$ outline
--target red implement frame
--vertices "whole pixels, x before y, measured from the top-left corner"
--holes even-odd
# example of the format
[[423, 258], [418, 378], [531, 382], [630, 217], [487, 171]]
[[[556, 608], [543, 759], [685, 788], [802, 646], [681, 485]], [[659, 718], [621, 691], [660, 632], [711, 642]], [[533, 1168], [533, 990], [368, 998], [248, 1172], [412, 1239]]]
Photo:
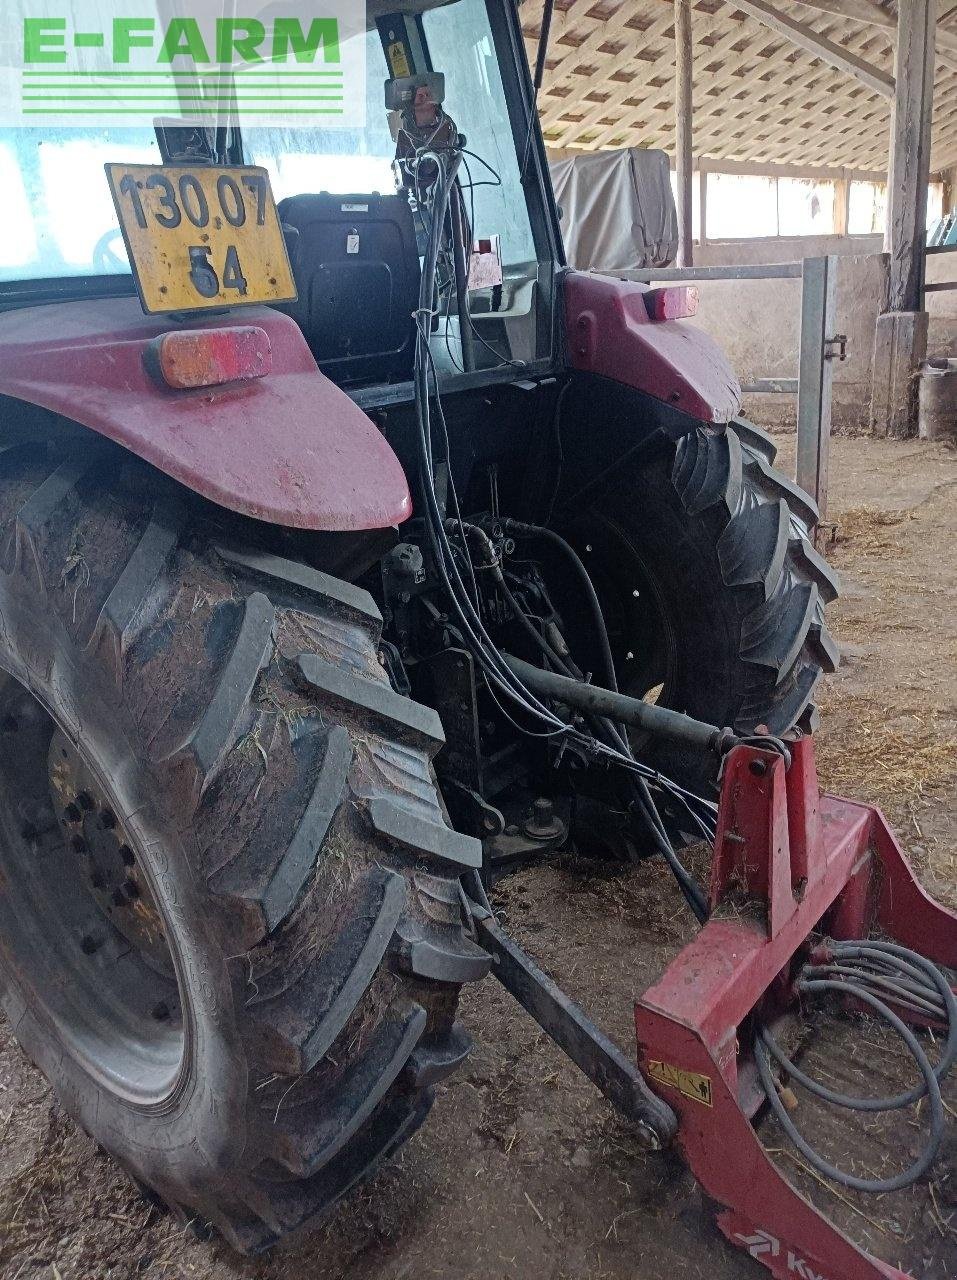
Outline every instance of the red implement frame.
[[[679, 1114], [678, 1143], [704, 1191], [720, 1208], [718, 1223], [727, 1238], [763, 1264], [779, 1280], [911, 1280], [902, 1272], [862, 1251], [791, 1186], [767, 1155], [750, 1120], [761, 1104], [750, 1055], [749, 1016], [758, 1008], [777, 1013], [789, 1002], [792, 961], [803, 957], [813, 934], [839, 939], [861, 939], [875, 930], [947, 967], [957, 967], [957, 916], [925, 894], [879, 810], [819, 793], [812, 739], [795, 742], [790, 771], [778, 754], [741, 746], [726, 761], [711, 887], [712, 919], [635, 1006], [640, 1062], [644, 1072]], [[728, 902], [758, 904], [758, 908], [721, 912]]]

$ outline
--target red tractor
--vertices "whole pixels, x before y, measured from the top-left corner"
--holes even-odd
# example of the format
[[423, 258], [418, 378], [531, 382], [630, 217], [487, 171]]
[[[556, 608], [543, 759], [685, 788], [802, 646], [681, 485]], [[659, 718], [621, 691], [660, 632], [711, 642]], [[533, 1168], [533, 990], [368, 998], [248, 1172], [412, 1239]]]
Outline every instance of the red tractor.
[[[773, 1031], [809, 982], [892, 1004], [892, 1017], [957, 1029], [950, 986], [928, 962], [887, 946], [894, 936], [945, 966], [957, 963], [956, 919], [923, 897], [877, 814], [818, 794], [811, 751], [815, 686], [838, 659], [823, 614], [838, 585], [813, 544], [814, 504], [775, 468], [772, 440], [739, 417], [739, 386], [717, 347], [680, 319], [689, 297], [567, 270], [514, 0], [369, 4], [370, 109], [365, 132], [303, 128], [0, 131], [0, 150], [26, 195], [0, 258], [0, 962], [8, 1022], [67, 1110], [145, 1189], [248, 1252], [313, 1223], [413, 1133], [470, 1046], [455, 1011], [461, 987], [494, 972], [634, 1122], [650, 1150], [677, 1140], [723, 1214], [722, 1226], [774, 1272], [848, 1280], [900, 1274], [862, 1255], [790, 1190], [764, 1155], [752, 1124], [793, 1070]], [[500, 930], [485, 893], [496, 878], [574, 844], [611, 859], [666, 858], [703, 929], [690, 953], [638, 1007], [640, 1069], [617, 1051]], [[705, 839], [717, 849], [711, 886], [695, 883], [681, 850]], [[951, 1044], [924, 1084], [936, 1143], [940, 1080], [957, 1051]], [[106, 217], [94, 162], [106, 164], [123, 238]]]

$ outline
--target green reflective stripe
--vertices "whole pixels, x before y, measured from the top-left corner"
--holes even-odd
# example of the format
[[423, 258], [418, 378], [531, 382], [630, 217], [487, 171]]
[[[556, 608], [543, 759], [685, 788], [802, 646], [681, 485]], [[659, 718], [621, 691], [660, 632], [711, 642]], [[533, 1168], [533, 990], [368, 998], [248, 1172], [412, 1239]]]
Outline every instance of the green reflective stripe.
[[[126, 114], [141, 115], [148, 114], [145, 108], [106, 108], [102, 107], [86, 108], [31, 108], [23, 108], [22, 114], [52, 114], [60, 116], [75, 115], [91, 115], [100, 116]], [[249, 111], [250, 115], [327, 115], [344, 114], [343, 109], [330, 109], [264, 108]], [[187, 121], [205, 117], [204, 113], [198, 111], [178, 118]]]
[[[170, 71], [78, 71], [22, 70], [23, 77], [118, 77], [123, 78], [150, 77], [166, 79], [189, 78], [217, 78], [223, 76], [242, 76], [246, 78], [254, 78], [260, 76], [278, 76], [275, 70], [254, 72], [232, 69], [224, 69], [217, 71], [202, 72]], [[331, 77], [342, 78], [343, 72], [321, 71], [310, 71], [291, 69], [288, 77]]]
[[[137, 95], [124, 95], [123, 101], [152, 102], [175, 101], [212, 102], [231, 102], [247, 104], [262, 102], [290, 100], [296, 102], [323, 101], [329, 102], [343, 101], [343, 95], [316, 95], [280, 94], [247, 96], [239, 97], [234, 94], [155, 94]], [[115, 96], [85, 95], [30, 94], [22, 96], [22, 101], [85, 101], [109, 103], [115, 101]]]

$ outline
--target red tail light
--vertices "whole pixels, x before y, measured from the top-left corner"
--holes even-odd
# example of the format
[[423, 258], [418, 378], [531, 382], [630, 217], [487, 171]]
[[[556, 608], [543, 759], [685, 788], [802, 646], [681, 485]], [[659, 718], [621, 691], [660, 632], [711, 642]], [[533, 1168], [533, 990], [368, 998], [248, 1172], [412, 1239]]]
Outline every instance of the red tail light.
[[654, 321], [664, 321], [694, 317], [698, 313], [699, 289], [692, 286], [651, 289], [644, 294], [644, 300], [650, 318]]
[[151, 375], [172, 389], [189, 389], [215, 386], [261, 378], [270, 373], [272, 366], [272, 353], [269, 337], [262, 328], [250, 327], [217, 328], [168, 332], [153, 340], [144, 352], [144, 360]]

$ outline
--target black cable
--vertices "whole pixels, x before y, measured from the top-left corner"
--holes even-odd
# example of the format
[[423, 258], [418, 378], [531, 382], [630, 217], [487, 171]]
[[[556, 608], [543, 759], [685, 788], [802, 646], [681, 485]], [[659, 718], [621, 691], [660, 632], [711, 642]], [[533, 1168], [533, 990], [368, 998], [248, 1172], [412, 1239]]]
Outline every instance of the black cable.
[[[946, 978], [937, 967], [923, 957], [896, 944], [874, 941], [858, 943], [831, 942], [830, 949], [836, 959], [889, 959], [902, 970], [905, 976], [915, 977], [932, 998], [935, 994], [942, 1004], [948, 1029], [948, 1037], [935, 1074], [938, 1080], [943, 1080], [957, 1061], [957, 1000]], [[878, 1111], [898, 1109], [918, 1100], [923, 1094], [919, 1088], [893, 1098], [867, 1100], [867, 1106], [844, 1095], [835, 1094], [813, 1081], [807, 1081], [802, 1072], [795, 1072], [795, 1076], [804, 1086], [824, 1099], [843, 1106], [856, 1105], [856, 1109]], [[821, 966], [807, 966], [802, 972], [801, 981], [817, 981]], [[844, 976], [843, 981], [857, 990], [860, 984], [854, 979]]]
[[[462, 148], [461, 151], [464, 156], [472, 158], [481, 164], [491, 174], [495, 181], [490, 183], [485, 183], [471, 184], [476, 186], [487, 185], [499, 188], [503, 186], [503, 179], [497, 170], [486, 160], [480, 155], [466, 148]], [[466, 171], [469, 175], [469, 169], [466, 163]]]
[[579, 580], [590, 608], [602, 658], [606, 687], [618, 693], [617, 676], [604, 614], [590, 574], [574, 549], [566, 540], [554, 531], [544, 527], [509, 519], [504, 522], [505, 531], [516, 536], [546, 541], [561, 553], [572, 567]]
[[707, 900], [701, 887], [682, 864], [662, 825], [661, 821], [648, 790], [647, 780], [636, 776], [635, 781], [639, 796], [639, 803], [643, 810], [658, 847], [664, 857], [676, 880], [682, 893], [699, 924], [706, 924], [710, 914]]
[[[476, 611], [468, 600], [451, 547], [446, 536], [435, 493], [429, 408], [431, 397], [429, 389], [430, 367], [436, 383], [436, 398], [441, 411], [437, 380], [431, 358], [425, 317], [433, 314], [429, 303], [433, 291], [441, 231], [453, 181], [462, 157], [453, 155], [446, 167], [436, 153], [428, 153], [439, 167], [440, 176], [436, 185], [432, 211], [432, 222], [423, 268], [419, 308], [416, 313], [417, 335], [414, 379], [418, 433], [419, 458], [428, 529], [434, 557], [448, 597], [470, 641], [470, 647], [483, 669], [507, 695], [516, 700], [526, 711], [553, 724], [560, 723], [513, 675], [499, 656]], [[453, 582], [459, 586], [461, 595], [454, 590]]]
[[[444, 422], [434, 365], [429, 347], [429, 334], [425, 319], [433, 314], [431, 307], [442, 229], [456, 172], [461, 162], [461, 155], [450, 153], [447, 165], [434, 151], [427, 158], [436, 164], [438, 175], [434, 189], [431, 224], [423, 266], [419, 307], [416, 313], [417, 334], [414, 377], [420, 468], [427, 520], [434, 559], [448, 597], [469, 641], [469, 645], [485, 674], [529, 713], [553, 725], [560, 723], [520, 683], [501, 660], [465, 590], [452, 549], [445, 534], [435, 492], [429, 408], [430, 404], [429, 375], [431, 369], [440, 419]], [[426, 154], [418, 157], [420, 166]]]
[[[709, 909], [704, 891], [683, 865], [677, 855], [649, 790], [647, 779], [639, 773], [624, 731], [605, 718], [595, 718], [594, 727], [597, 735], [604, 738], [618, 755], [625, 757], [624, 764], [635, 763], [635, 771], [631, 777], [639, 813], [655, 844], [669, 866], [690, 908], [698, 921], [703, 924], [708, 919]], [[465, 524], [465, 532], [479, 539], [485, 548], [489, 568], [493, 570], [498, 585], [514, 617], [555, 668], [564, 674], [576, 678], [568, 664], [536, 629], [519, 604], [506, 581], [496, 558], [494, 547], [485, 531], [477, 526]], [[587, 579], [587, 572], [581, 564], [581, 571]]]
[[942, 1020], [947, 1016], [942, 1002], [929, 1000], [924, 993], [914, 990], [914, 985], [887, 975], [848, 965], [830, 964], [806, 969], [804, 974], [809, 977], [845, 979], [853, 983], [857, 982], [913, 1014]]
[[[525, 712], [553, 730], [627, 768], [633, 774], [638, 812], [646, 823], [654, 841], [668, 863], [698, 920], [707, 918], [705, 896], [678, 860], [653, 801], [644, 773], [652, 773], [635, 762], [628, 747], [612, 736], [612, 746], [603, 745], [560, 720], [516, 677], [501, 657], [465, 587], [438, 503], [435, 487], [430, 416], [430, 375], [434, 384], [437, 411], [447, 437], [436, 372], [429, 345], [433, 298], [442, 230], [456, 173], [463, 159], [460, 153], [449, 152], [448, 164], [434, 151], [418, 156], [419, 165], [425, 159], [436, 162], [439, 175], [433, 190], [430, 231], [424, 257], [419, 304], [415, 317], [417, 332], [414, 381], [421, 488], [425, 501], [425, 519], [435, 565], [466, 642], [488, 683], [495, 686]], [[471, 565], [467, 545], [463, 548], [467, 563]], [[416, 195], [420, 194], [416, 173]]]
[[433, 211], [431, 233], [424, 266], [419, 310], [417, 314], [418, 331], [415, 378], [417, 417], [419, 421], [419, 449], [428, 527], [434, 556], [450, 600], [468, 635], [476, 657], [483, 669], [509, 697], [513, 698], [529, 713], [553, 725], [562, 724], [518, 680], [501, 659], [476, 610], [455, 593], [453, 583], [457, 583], [464, 596], [464, 586], [445, 532], [435, 496], [429, 411], [430, 396], [428, 382], [430, 365], [435, 382], [436, 399], [440, 418], [445, 421], [423, 316], [432, 314], [427, 305], [427, 291], [431, 293], [443, 215], [458, 162], [457, 157], [440, 183]]

